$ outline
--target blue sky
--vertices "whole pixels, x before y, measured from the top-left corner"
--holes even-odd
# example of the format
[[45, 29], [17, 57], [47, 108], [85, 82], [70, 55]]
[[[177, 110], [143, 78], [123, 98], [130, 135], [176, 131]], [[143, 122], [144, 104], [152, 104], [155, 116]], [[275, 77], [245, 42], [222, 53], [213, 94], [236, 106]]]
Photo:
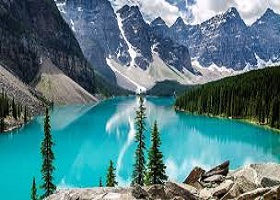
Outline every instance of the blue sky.
[[239, 12], [241, 16], [247, 24], [251, 24], [265, 12], [267, 8], [272, 8], [275, 12], [280, 13], [280, 0], [109, 0], [114, 4], [115, 9], [119, 9], [121, 7], [126, 4], [131, 5], [138, 5], [142, 13], [147, 21], [150, 21], [154, 19], [159, 16], [165, 20], [168, 25], [172, 25], [179, 16], [183, 18], [187, 23], [191, 23], [193, 24], [200, 23], [218, 14], [226, 11], [231, 7], [236, 7]]

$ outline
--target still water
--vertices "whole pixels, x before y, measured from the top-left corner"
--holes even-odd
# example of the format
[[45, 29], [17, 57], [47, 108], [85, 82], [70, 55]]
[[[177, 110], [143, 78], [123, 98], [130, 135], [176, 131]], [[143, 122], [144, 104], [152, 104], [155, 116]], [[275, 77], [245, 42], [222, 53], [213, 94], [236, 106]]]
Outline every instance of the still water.
[[[89, 187], [98, 186], [100, 176], [105, 183], [106, 170], [111, 159], [115, 163], [117, 180], [121, 186], [130, 185], [135, 147], [134, 138], [135, 131], [134, 122], [135, 112], [138, 106], [137, 97], [124, 97], [104, 101], [96, 105], [77, 105], [56, 107], [51, 114], [52, 132], [55, 145], [54, 149], [56, 158], [55, 163], [56, 168], [55, 175], [55, 181], [58, 187]], [[167, 166], [167, 173], [170, 180], [182, 181], [194, 166], [200, 166], [207, 169], [228, 159], [231, 161], [231, 170], [250, 163], [267, 162], [280, 162], [280, 135], [271, 131], [233, 120], [212, 118], [175, 112], [171, 105], [175, 102], [173, 98], [165, 98], [147, 97], [145, 103], [147, 110], [147, 130], [146, 134], [147, 146], [149, 146], [150, 133], [153, 122], [157, 120], [162, 140], [162, 150], [164, 154], [164, 160]], [[40, 147], [43, 136], [43, 117], [38, 117], [26, 126], [9, 134], [0, 135], [0, 183], [1, 199], [30, 199], [30, 192], [33, 175], [36, 178], [37, 184], [41, 184], [40, 171], [41, 162]]]

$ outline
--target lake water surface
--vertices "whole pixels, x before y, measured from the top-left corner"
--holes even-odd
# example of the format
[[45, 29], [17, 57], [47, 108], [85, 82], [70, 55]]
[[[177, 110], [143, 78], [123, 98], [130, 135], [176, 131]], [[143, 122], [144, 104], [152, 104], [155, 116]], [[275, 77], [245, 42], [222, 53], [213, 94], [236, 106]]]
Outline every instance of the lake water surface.
[[[55, 163], [56, 168], [55, 181], [59, 187], [89, 187], [98, 186], [100, 176], [105, 183], [105, 175], [110, 159], [114, 161], [116, 168], [117, 180], [121, 186], [130, 185], [135, 147], [134, 138], [135, 131], [134, 124], [135, 112], [138, 106], [137, 97], [126, 97], [107, 100], [95, 106], [89, 105], [68, 106], [55, 108], [51, 115], [53, 139], [56, 144], [54, 148], [56, 158]], [[207, 169], [229, 159], [231, 163], [230, 168], [234, 169], [250, 163], [267, 162], [280, 162], [280, 135], [271, 131], [233, 120], [204, 117], [175, 112], [172, 106], [174, 98], [163, 98], [147, 97], [145, 103], [147, 110], [147, 130], [146, 134], [147, 146], [149, 146], [150, 130], [153, 122], [157, 120], [162, 140], [162, 149], [169, 179], [179, 181], [183, 181], [193, 167], [197, 165]], [[30, 192], [33, 175], [38, 183], [41, 184], [40, 171], [41, 163], [40, 146], [43, 136], [43, 118], [39, 117], [26, 126], [9, 134], [0, 135], [0, 183], [1, 199], [30, 199]]]

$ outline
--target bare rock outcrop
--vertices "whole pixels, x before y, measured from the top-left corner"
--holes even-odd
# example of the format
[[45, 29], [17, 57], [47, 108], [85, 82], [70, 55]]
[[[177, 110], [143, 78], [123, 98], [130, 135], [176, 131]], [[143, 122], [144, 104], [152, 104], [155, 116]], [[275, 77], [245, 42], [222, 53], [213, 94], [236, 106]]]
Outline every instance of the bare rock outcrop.
[[[280, 200], [280, 164], [252, 164], [235, 171], [229, 172], [229, 162], [226, 162], [216, 167], [215, 167], [207, 172], [200, 168], [196, 167], [185, 180], [184, 183], [167, 182], [163, 185], [155, 185], [144, 187], [137, 185], [127, 188], [103, 188], [81, 189], [71, 189], [59, 190], [54, 194], [47, 198], [47, 200], [81, 200], [104, 199], [127, 200], [141, 199], [146, 200], [152, 200], [156, 199], [167, 200], [253, 200], [257, 199], [268, 200]], [[221, 177], [219, 182], [216, 177]]]

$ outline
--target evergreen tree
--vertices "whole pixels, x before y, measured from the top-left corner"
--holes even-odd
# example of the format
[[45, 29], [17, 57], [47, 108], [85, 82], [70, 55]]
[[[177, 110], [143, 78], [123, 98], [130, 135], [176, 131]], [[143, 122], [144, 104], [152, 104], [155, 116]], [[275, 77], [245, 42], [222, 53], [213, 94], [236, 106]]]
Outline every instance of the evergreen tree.
[[5, 126], [4, 117], [1, 117], [0, 122], [0, 132], [4, 132], [5, 128]]
[[114, 168], [113, 161], [111, 160], [107, 171], [106, 182], [106, 186], [109, 187], [114, 187], [118, 184], [115, 179], [116, 179], [115, 171], [116, 169]]
[[160, 138], [160, 134], [158, 130], [157, 124], [155, 121], [154, 126], [152, 132], [151, 143], [152, 145], [149, 151], [148, 156], [149, 162], [148, 162], [146, 178], [146, 183], [147, 185], [156, 184], [163, 184], [167, 179], [168, 178], [165, 171], [166, 170], [166, 166], [164, 164], [163, 159], [163, 155], [161, 151], [160, 150], [161, 141]]
[[144, 133], [146, 129], [145, 128], [145, 117], [146, 119], [145, 112], [146, 108], [144, 106], [144, 100], [142, 96], [140, 96], [139, 101], [140, 105], [138, 111], [136, 111], [136, 119], [135, 117], [136, 123], [136, 128], [137, 126], [136, 132], [135, 141], [137, 144], [137, 148], [135, 154], [135, 159], [134, 170], [132, 176], [132, 185], [137, 184], [141, 185], [142, 186], [144, 185], [145, 171], [145, 164], [146, 164], [144, 152], [146, 148], [145, 145], [145, 137]]
[[54, 144], [52, 140], [49, 111], [47, 107], [45, 115], [44, 128], [44, 138], [41, 144], [41, 152], [43, 159], [42, 167], [41, 170], [43, 183], [41, 187], [44, 191], [42, 198], [44, 198], [50, 195], [56, 190], [56, 186], [53, 182], [53, 173], [55, 169], [54, 164], [53, 166], [54, 157], [55, 159], [54, 154], [52, 148]]
[[99, 182], [99, 187], [103, 187], [102, 178], [103, 177], [100, 177]]
[[17, 113], [18, 115], [17, 110], [17, 106], [16, 106], [14, 98], [13, 97], [12, 104], [12, 114], [15, 120], [16, 118], [17, 120]]
[[28, 119], [27, 107], [25, 105], [24, 110], [24, 123], [27, 123]]
[[279, 111], [280, 107], [279, 104], [279, 100], [277, 99], [275, 99], [272, 104], [271, 114], [271, 118], [270, 123], [271, 127], [279, 128], [278, 125], [278, 123], [277, 123], [279, 120]]
[[31, 191], [31, 200], [37, 200], [38, 199], [37, 194], [37, 190], [35, 178], [33, 176], [33, 179]]
[[226, 78], [199, 86], [197, 86], [192, 89], [187, 90], [184, 94], [176, 99], [175, 107], [178, 109], [182, 109], [189, 112], [222, 116], [248, 119], [262, 124], [266, 124], [279, 129], [280, 127], [280, 83], [280, 67], [276, 67], [272, 68], [268, 68], [260, 70], [256, 70], [233, 77]]

